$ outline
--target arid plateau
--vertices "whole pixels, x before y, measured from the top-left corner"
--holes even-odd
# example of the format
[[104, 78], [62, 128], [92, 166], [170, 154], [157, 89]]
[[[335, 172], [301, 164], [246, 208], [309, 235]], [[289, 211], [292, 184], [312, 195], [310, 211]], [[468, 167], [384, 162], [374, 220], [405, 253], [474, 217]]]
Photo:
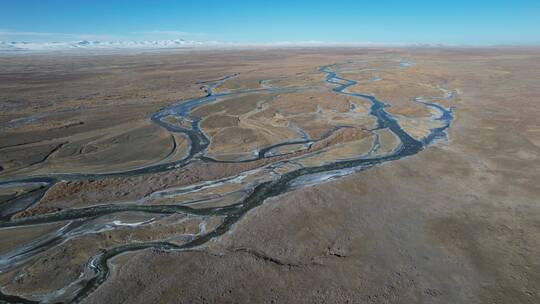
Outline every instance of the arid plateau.
[[427, 48], [292, 47], [288, 48], [194, 49], [130, 52], [0, 54], [0, 302], [21, 303], [540, 303], [540, 48]]

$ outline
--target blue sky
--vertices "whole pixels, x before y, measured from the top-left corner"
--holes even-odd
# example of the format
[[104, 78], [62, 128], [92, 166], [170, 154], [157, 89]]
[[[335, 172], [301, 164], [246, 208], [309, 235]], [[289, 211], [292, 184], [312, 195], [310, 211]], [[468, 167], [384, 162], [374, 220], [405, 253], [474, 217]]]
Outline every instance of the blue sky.
[[267, 43], [289, 41], [321, 41], [347, 43], [430, 43], [482, 45], [499, 44], [540, 44], [540, 0], [481, 0], [427, 1], [419, 0], [397, 1], [293, 1], [232, 0], [224, 1], [178, 1], [96, 0], [92, 1], [74, 0], [0, 0], [0, 41], [40, 41], [176, 39], [183, 38], [192, 40], [249, 43]]

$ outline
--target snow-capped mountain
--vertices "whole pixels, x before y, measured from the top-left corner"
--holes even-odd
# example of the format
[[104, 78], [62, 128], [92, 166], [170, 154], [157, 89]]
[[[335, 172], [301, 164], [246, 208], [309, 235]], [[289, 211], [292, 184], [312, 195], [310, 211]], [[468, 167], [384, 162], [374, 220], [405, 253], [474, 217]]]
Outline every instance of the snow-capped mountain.
[[0, 53], [31, 52], [75, 51], [88, 50], [88, 51], [111, 50], [140, 50], [163, 49], [198, 48], [257, 48], [290, 47], [318, 47], [361, 46], [396, 46], [401, 44], [378, 44], [369, 42], [359, 43], [347, 43], [316, 41], [290, 41], [259, 43], [242, 43], [234, 42], [198, 41], [179, 39], [173, 40], [159, 40], [137, 41], [91, 41], [87, 40], [71, 42], [6, 42], [0, 41]]
[[203, 42], [180, 39], [173, 40], [141, 41], [92, 41], [60, 42], [34, 43], [36, 42], [6, 42], [0, 41], [0, 51], [39, 51], [72, 50], [77, 50], [124, 49], [149, 49], [170, 48], [174, 48], [217, 45], [217, 42]]

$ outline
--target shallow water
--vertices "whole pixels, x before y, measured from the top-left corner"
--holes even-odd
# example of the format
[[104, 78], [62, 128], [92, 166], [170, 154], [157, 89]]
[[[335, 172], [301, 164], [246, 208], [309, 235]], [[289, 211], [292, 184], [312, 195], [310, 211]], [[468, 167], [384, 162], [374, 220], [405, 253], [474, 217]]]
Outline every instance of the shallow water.
[[[429, 135], [418, 141], [402, 129], [397, 120], [384, 110], [388, 105], [369, 95], [347, 92], [348, 88], [358, 83], [339, 76], [337, 70], [347, 63], [340, 65], [336, 64], [322, 67], [318, 70], [325, 75], [325, 82], [332, 87], [334, 92], [356, 98], [366, 99], [371, 102], [370, 114], [377, 119], [377, 129], [387, 128], [399, 139], [400, 144], [393, 152], [383, 155], [366, 154], [350, 160], [338, 161], [323, 165], [311, 167], [302, 167], [282, 174], [276, 178], [259, 183], [244, 199], [236, 204], [224, 207], [195, 209], [179, 205], [156, 205], [152, 206], [136, 204], [106, 205], [70, 210], [64, 210], [56, 213], [17, 220], [10, 220], [6, 218], [0, 223], [0, 227], [18, 226], [68, 220], [77, 220], [125, 211], [136, 211], [160, 214], [178, 213], [209, 216], [225, 216], [224, 222], [215, 229], [194, 237], [191, 241], [181, 245], [157, 241], [128, 244], [112, 248], [93, 258], [89, 266], [96, 273], [77, 294], [72, 301], [77, 302], [83, 299], [107, 279], [109, 272], [108, 260], [122, 253], [149, 248], [157, 248], [167, 250], [183, 250], [198, 247], [228, 231], [246, 212], [260, 205], [268, 198], [302, 187], [319, 183], [361, 171], [384, 162], [392, 161], [416, 154], [431, 144], [437, 139], [446, 137], [446, 130], [450, 125], [453, 118], [451, 109], [447, 109], [427, 99], [417, 99], [416, 101], [435, 109], [441, 114], [434, 119], [444, 122], [441, 127], [431, 129]], [[17, 182], [45, 182], [49, 186], [61, 179], [83, 179], [104, 176], [128, 176], [169, 170], [186, 164], [197, 157], [203, 161], [218, 161], [202, 157], [209, 144], [209, 140], [199, 126], [199, 118], [190, 116], [191, 111], [197, 107], [225, 97], [230, 98], [247, 94], [266, 92], [285, 92], [297, 90], [293, 89], [282, 90], [274, 88], [268, 88], [229, 93], [214, 94], [213, 89], [234, 75], [222, 78], [207, 88], [208, 95], [172, 105], [161, 110], [151, 116], [152, 121], [172, 132], [186, 133], [191, 143], [189, 155], [184, 160], [122, 172], [111, 173], [102, 175], [88, 174], [55, 175], [31, 178]], [[226, 183], [240, 182], [242, 175], [227, 180], [207, 182], [176, 189], [170, 189], [155, 193], [156, 197], [199, 191]], [[247, 162], [272, 156], [271, 150], [288, 145], [309, 144], [314, 140], [307, 138], [301, 140], [281, 143], [261, 149], [254, 159], [245, 160], [236, 162]], [[6, 215], [26, 209], [41, 197], [32, 200], [20, 198], [20, 202], [6, 209]], [[191, 129], [184, 128], [168, 123], [163, 119], [170, 115], [192, 121]], [[2, 294], [0, 300], [11, 302], [16, 301], [24, 302], [29, 300]], [[116, 225], [145, 225], [145, 221], [128, 224], [114, 221], [107, 226], [111, 230]], [[54, 240], [67, 237], [72, 229], [64, 229], [57, 232]], [[39, 242], [25, 250], [30, 253], [44, 247]], [[404, 69], [413, 63], [401, 60], [399, 66]], [[46, 240], [46, 245], [54, 245], [54, 241]], [[372, 152], [380, 143], [375, 140]], [[14, 182], [7, 181], [2, 184]]]

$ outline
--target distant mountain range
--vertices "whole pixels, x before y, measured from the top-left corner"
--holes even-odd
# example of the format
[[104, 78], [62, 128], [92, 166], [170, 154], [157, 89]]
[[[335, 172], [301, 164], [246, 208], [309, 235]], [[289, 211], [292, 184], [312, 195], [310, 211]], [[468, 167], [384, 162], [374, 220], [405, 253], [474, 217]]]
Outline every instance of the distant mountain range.
[[87, 41], [87, 40], [72, 42], [48, 42], [44, 43], [28, 42], [8, 42], [0, 41], [0, 51], [39, 51], [72, 50], [79, 50], [130, 49], [149, 49], [172, 48], [176, 48], [202, 46], [216, 46], [221, 44], [217, 42], [203, 42], [180, 39], [173, 40], [143, 41]]
[[[86, 50], [90, 51], [109, 50], [131, 50], [168, 49], [191, 48], [243, 48], [260, 47], [264, 48], [271, 47], [315, 47], [348, 46], [352, 47], [373, 46], [405, 46], [405, 44], [393, 43], [385, 43], [387, 44], [369, 42], [359, 43], [348, 43], [317, 41], [289, 41], [262, 43], [242, 43], [228, 42], [206, 41], [205, 42], [181, 39], [176, 39], [172, 40], [125, 41], [91, 41], [87, 40], [71, 42], [12, 42], [0, 41], [0, 53], [13, 52], [32, 52], [69, 51]], [[406, 46], [419, 47], [443, 47], [443, 45], [425, 44], [410, 44]]]

